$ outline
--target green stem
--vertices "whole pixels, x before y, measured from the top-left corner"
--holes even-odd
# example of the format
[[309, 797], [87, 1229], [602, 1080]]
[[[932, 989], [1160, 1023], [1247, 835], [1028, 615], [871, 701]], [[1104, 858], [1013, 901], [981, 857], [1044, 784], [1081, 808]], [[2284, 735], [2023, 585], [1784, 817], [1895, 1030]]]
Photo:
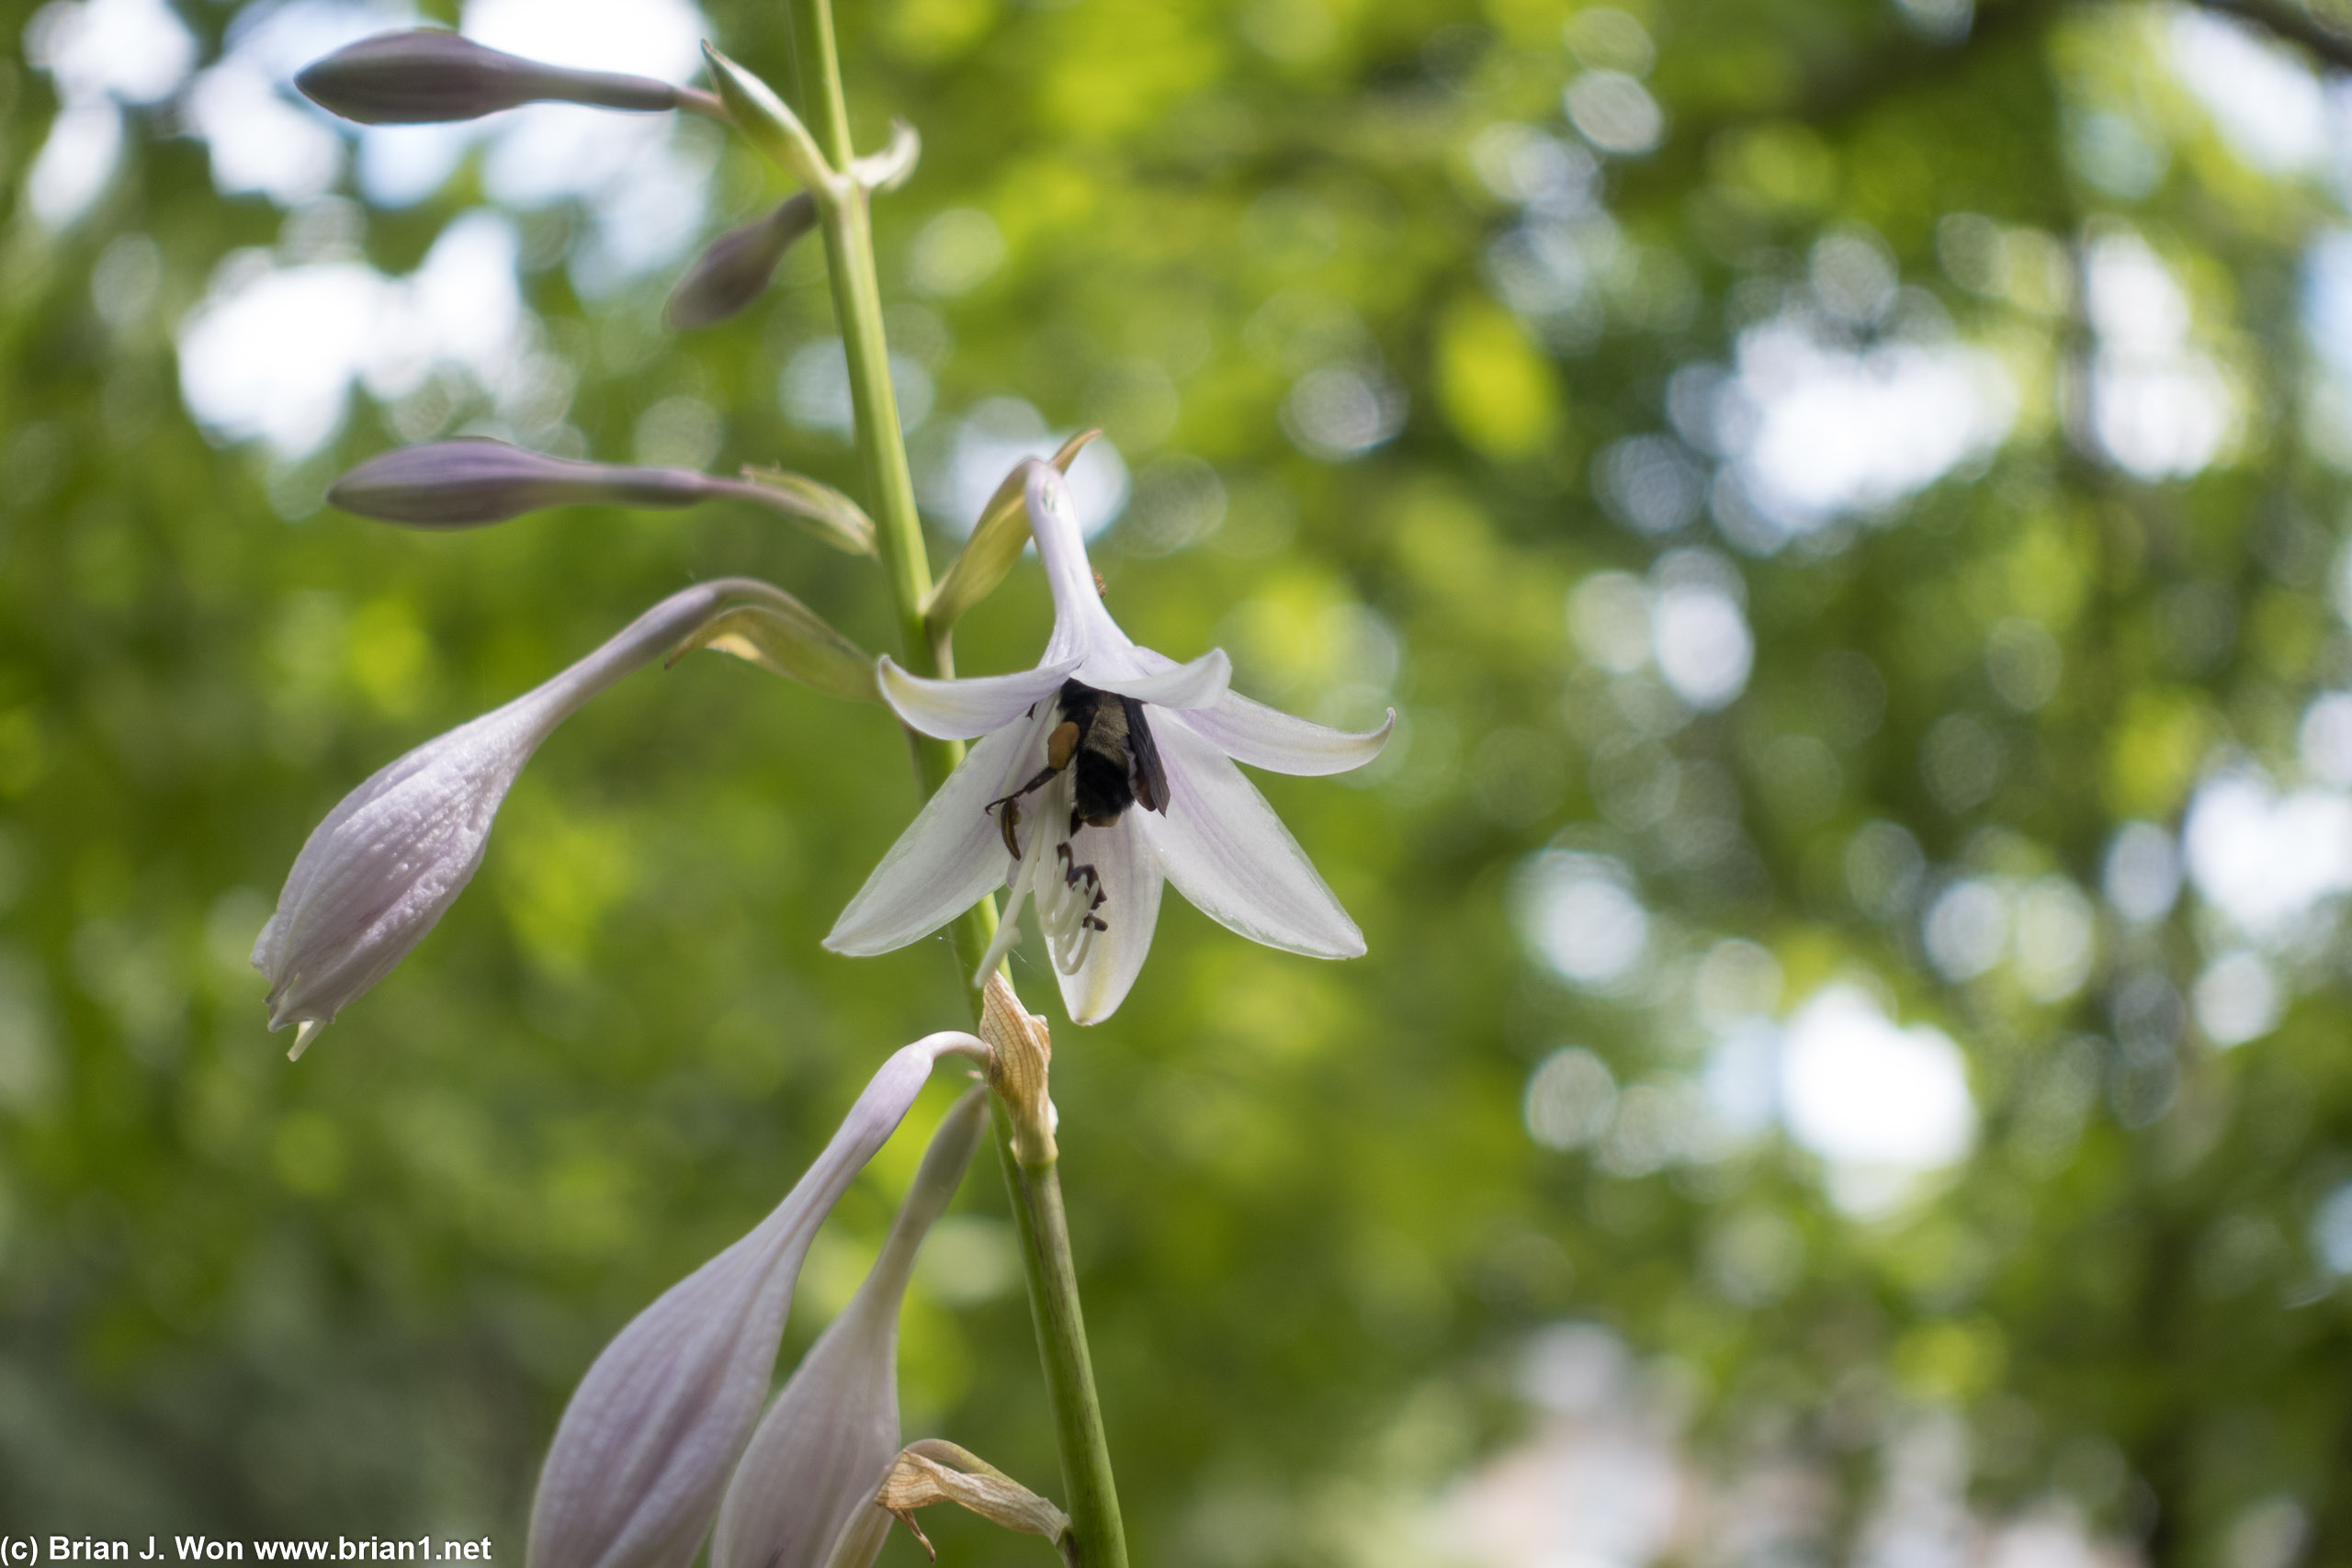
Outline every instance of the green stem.
[[1128, 1568], [1123, 1526], [1107, 1446], [1101, 1427], [1100, 1403], [1089, 1353], [1056, 1162], [1023, 1167], [1015, 1156], [1008, 1116], [1000, 1101], [996, 1118], [1000, 1158], [1013, 1206], [1057, 1443], [1063, 1461], [1069, 1513], [1081, 1568]]
[[[853, 182], [843, 200], [820, 204], [833, 301], [843, 336], [858, 444], [880, 561], [891, 593], [904, 663], [918, 675], [953, 674], [949, 640], [926, 634], [922, 612], [933, 583], [891, 381], [866, 192]], [[1088, 1568], [1126, 1568], [1127, 1553], [1083, 1325], [1057, 1168], [1052, 1162], [1024, 1168], [1012, 1156], [1000, 1104], [1001, 1151], [1026, 1264], [1033, 1310], [1080, 1560]], [[847, 170], [854, 156], [829, 0], [791, 0], [797, 112], [834, 170]], [[977, 1022], [979, 993], [969, 982], [998, 926], [995, 900], [984, 898], [955, 923], [952, 948]], [[960, 745], [910, 733], [915, 765], [926, 796], [941, 785], [964, 756]]]
[[[898, 616], [902, 649], [910, 670], [921, 676], [953, 673], [944, 639], [935, 641], [924, 632], [921, 610], [933, 586], [890, 374], [866, 191], [852, 180], [839, 201], [819, 203], [832, 293], [843, 339], [858, 446], [876, 530], [878, 553]], [[834, 47], [829, 0], [793, 0], [802, 117], [831, 167], [845, 172], [854, 157]], [[919, 743], [925, 793], [936, 789], [963, 750], [953, 742]]]

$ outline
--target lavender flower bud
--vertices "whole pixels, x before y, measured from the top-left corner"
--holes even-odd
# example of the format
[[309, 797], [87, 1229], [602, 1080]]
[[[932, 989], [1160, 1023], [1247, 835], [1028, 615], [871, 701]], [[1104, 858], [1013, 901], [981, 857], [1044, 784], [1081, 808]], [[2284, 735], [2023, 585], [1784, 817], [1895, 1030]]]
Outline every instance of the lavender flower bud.
[[416, 526], [467, 527], [502, 522], [532, 511], [569, 504], [605, 504], [677, 510], [722, 494], [761, 499], [746, 485], [690, 470], [596, 464], [555, 457], [489, 439], [464, 438], [388, 451], [364, 461], [335, 482], [326, 494], [330, 503], [364, 516]]
[[833, 547], [854, 554], [874, 554], [873, 525], [848, 496], [802, 476], [767, 469], [746, 469], [744, 479], [729, 479], [684, 469], [595, 464], [559, 458], [484, 438], [466, 438], [397, 449], [368, 459], [343, 476], [327, 492], [330, 502], [359, 515], [421, 527], [472, 527], [502, 522], [532, 511], [571, 504], [605, 504], [674, 510], [714, 499], [747, 500], [792, 519]]
[[[903, 1119], [941, 1055], [986, 1055], [986, 1048], [971, 1035], [943, 1032], [903, 1048], [884, 1064], [816, 1163], [765, 1221], [646, 1308], [602, 1352], [575, 1392], [558, 1429], [534, 1499], [526, 1568], [684, 1568], [695, 1556], [765, 1401], [797, 1276], [810, 1242], [839, 1198]], [[981, 1103], [967, 1098], [948, 1118], [917, 1183], [924, 1225], [950, 1196], [983, 1121]], [[887, 1447], [860, 1429], [810, 1434], [808, 1444], [856, 1458], [854, 1470], [870, 1500], [896, 1446], [894, 1400]], [[870, 1425], [884, 1418], [869, 1398], [842, 1403], [837, 1376], [828, 1376], [824, 1405]], [[880, 1265], [860, 1301], [887, 1292], [893, 1328], [904, 1275]], [[794, 1495], [838, 1528], [843, 1495], [827, 1488]], [[844, 1313], [865, 1344], [881, 1304]], [[864, 1394], [875, 1364], [861, 1353], [856, 1388]], [[911, 1254], [903, 1216], [890, 1239]], [[830, 1328], [809, 1360], [844, 1337]], [[777, 1568], [809, 1568], [805, 1558], [794, 1555]], [[778, 1404], [809, 1375], [807, 1361]]]
[[[843, 1562], [835, 1544], [863, 1522], [876, 1548], [874, 1503], [900, 1448], [896, 1375], [899, 1316], [918, 1249], [929, 1227], [951, 1201], [986, 1123], [987, 1094], [975, 1088], [944, 1118], [874, 1267], [853, 1300], [818, 1338], [770, 1406], [736, 1468], [718, 1512], [709, 1554], [711, 1568], [823, 1568]], [[843, 1568], [865, 1568], [873, 1552], [852, 1553]]]
[[332, 53], [298, 73], [294, 84], [311, 99], [340, 117], [364, 124], [410, 124], [466, 120], [534, 101], [566, 101], [628, 111], [657, 111], [689, 107], [683, 90], [650, 78], [557, 67], [484, 47], [448, 30], [422, 28], [376, 35]]
[[586, 658], [523, 696], [427, 742], [378, 771], [344, 799], [309, 836], [289, 874], [276, 910], [255, 942], [252, 964], [271, 981], [270, 1028], [300, 1025], [290, 1056], [299, 1057], [319, 1029], [383, 977], [430, 931], [480, 868], [493, 818], [523, 766], [560, 724], [592, 696], [662, 654], [732, 598], [780, 595], [780, 591], [752, 580], [730, 578], [695, 586], [663, 600]]
[[766, 215], [727, 232], [708, 245], [672, 292], [664, 310], [664, 321], [673, 330], [689, 330], [717, 323], [748, 308], [766, 288], [787, 250], [815, 226], [815, 201], [805, 192], [793, 196]]

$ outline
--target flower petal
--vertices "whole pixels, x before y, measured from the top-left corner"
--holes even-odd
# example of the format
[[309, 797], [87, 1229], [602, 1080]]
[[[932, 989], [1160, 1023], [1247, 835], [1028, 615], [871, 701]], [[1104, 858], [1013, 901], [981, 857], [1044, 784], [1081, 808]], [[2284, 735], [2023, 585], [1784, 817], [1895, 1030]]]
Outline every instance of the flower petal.
[[1165, 814], [1130, 812], [1129, 818], [1140, 818], [1166, 875], [1191, 902], [1219, 923], [1260, 943], [1311, 956], [1339, 958], [1360, 956], [1366, 949], [1362, 935], [1272, 808], [1222, 750], [1187, 727], [1188, 715], [1154, 728], [1171, 796]]
[[969, 908], [1004, 878], [1007, 859], [996, 818], [984, 808], [1024, 781], [1013, 775], [1021, 764], [1042, 749], [1043, 727], [1052, 723], [1050, 708], [1035, 720], [1012, 724], [978, 740], [959, 768], [926, 804], [850, 902], [822, 943], [830, 951], [860, 957], [888, 952], [921, 939]]
[[1044, 563], [1056, 608], [1056, 624], [1041, 663], [1108, 655], [1114, 658], [1133, 645], [1106, 611], [1089, 560], [1071, 494], [1064, 476], [1048, 462], [1030, 461], [1024, 499], [1032, 534]]
[[912, 729], [939, 739], [967, 739], [989, 734], [1018, 720], [1027, 708], [1054, 694], [1080, 666], [1075, 660], [1040, 666], [1035, 670], [996, 676], [944, 680], [921, 677], [907, 672], [886, 655], [877, 661], [878, 681], [886, 701]]
[[1345, 772], [1367, 763], [1379, 754], [1396, 723], [1393, 707], [1380, 728], [1363, 732], [1350, 732], [1313, 723], [1228, 692], [1208, 705], [1187, 710], [1183, 722], [1237, 761], [1291, 775], [1317, 776]]
[[561, 1419], [535, 1496], [526, 1559], [529, 1568], [684, 1568], [695, 1553], [767, 1392], [798, 1269], [813, 1236], [839, 1198], [902, 1120], [941, 1055], [986, 1051], [973, 1035], [943, 1032], [899, 1050], [876, 1075], [821, 1155], [777, 1208], [744, 1237], [660, 1297], [615, 1337], [582, 1379]]
[[1075, 863], [1092, 866], [1107, 897], [1099, 912], [1107, 930], [1096, 932], [1086, 957], [1074, 973], [1057, 975], [1066, 1009], [1073, 1023], [1090, 1025], [1109, 1017], [1126, 997], [1141, 967], [1155, 931], [1163, 885], [1159, 863], [1136, 823], [1142, 811], [1129, 810], [1109, 828], [1082, 828], [1069, 842]]
[[1210, 706], [1227, 695], [1231, 671], [1230, 660], [1221, 649], [1214, 649], [1190, 663], [1173, 666], [1159, 672], [1137, 675], [1115, 674], [1106, 675], [1081, 670], [1080, 677], [1089, 684], [1159, 706], [1187, 711]]
[[289, 873], [275, 912], [256, 940], [252, 963], [272, 982], [270, 1028], [324, 1023], [383, 977], [431, 931], [479, 869], [493, 818], [522, 767], [555, 728], [592, 696], [650, 660], [728, 598], [778, 592], [752, 580], [727, 578], [666, 597], [590, 655], [530, 692], [413, 750], [380, 769], [345, 796], [310, 835]]
[[986, 1090], [976, 1088], [956, 1103], [936, 1133], [876, 1264], [851, 1303], [816, 1341], [770, 1407], [736, 1469], [720, 1508], [709, 1556], [713, 1568], [827, 1568], [835, 1540], [872, 1502], [895, 1459], [900, 1441], [896, 1375], [899, 1314], [918, 1247], [957, 1190], [986, 1119]]

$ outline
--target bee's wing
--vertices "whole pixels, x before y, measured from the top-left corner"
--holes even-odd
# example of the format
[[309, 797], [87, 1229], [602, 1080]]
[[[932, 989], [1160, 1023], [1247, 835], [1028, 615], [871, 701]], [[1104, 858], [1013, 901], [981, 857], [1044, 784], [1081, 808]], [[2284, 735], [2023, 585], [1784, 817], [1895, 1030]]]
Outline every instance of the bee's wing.
[[1144, 711], [1144, 705], [1135, 698], [1120, 696], [1126, 723], [1130, 764], [1130, 786], [1136, 801], [1148, 810], [1164, 814], [1169, 797], [1165, 771]]

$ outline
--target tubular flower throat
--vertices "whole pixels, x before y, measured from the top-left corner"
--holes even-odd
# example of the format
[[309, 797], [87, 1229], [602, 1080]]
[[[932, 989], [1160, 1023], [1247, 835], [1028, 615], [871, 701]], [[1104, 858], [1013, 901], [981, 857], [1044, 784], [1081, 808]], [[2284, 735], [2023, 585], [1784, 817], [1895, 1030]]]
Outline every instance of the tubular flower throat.
[[1395, 717], [1363, 734], [1334, 730], [1254, 703], [1229, 691], [1230, 661], [1219, 649], [1184, 665], [1129, 641], [1102, 605], [1066, 481], [1049, 464], [1028, 465], [1025, 508], [1056, 604], [1056, 626], [1035, 671], [967, 680], [924, 680], [880, 659], [877, 676], [884, 697], [912, 729], [941, 739], [978, 739], [969, 755], [888, 853], [825, 939], [828, 949], [858, 956], [895, 950], [936, 931], [1001, 884], [1011, 890], [1006, 915], [976, 984], [1009, 950], [1023, 906], [1033, 902], [1070, 1018], [1082, 1025], [1108, 1018], [1129, 990], [1150, 943], [1164, 881], [1227, 928], [1269, 946], [1327, 959], [1361, 955], [1363, 938], [1265, 801], [1233, 764], [1238, 761], [1291, 774], [1325, 775], [1358, 767], [1379, 754]]

